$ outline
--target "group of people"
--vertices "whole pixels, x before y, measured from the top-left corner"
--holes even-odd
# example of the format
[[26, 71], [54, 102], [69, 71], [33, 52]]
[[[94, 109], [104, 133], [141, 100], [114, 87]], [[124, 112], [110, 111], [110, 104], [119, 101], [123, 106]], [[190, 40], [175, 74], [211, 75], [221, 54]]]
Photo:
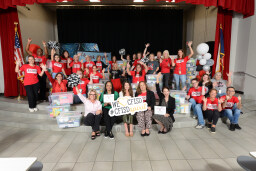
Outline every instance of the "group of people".
[[[156, 56], [152, 53], [146, 52], [150, 45], [146, 43], [144, 52], [131, 55], [126, 55], [126, 60], [122, 55], [121, 58], [125, 64], [120, 69], [117, 64], [117, 59], [114, 55], [110, 62], [105, 55], [105, 63], [98, 56], [96, 62], [92, 61], [88, 55], [85, 62], [79, 60], [80, 54], [76, 54], [72, 59], [69, 55], [68, 51], [64, 51], [62, 55], [57, 54], [55, 50], [51, 49], [51, 55], [52, 73], [48, 72], [46, 65], [48, 54], [45, 42], [43, 40], [44, 52], [39, 48], [35, 54], [28, 50], [32, 39], [29, 38], [26, 50], [28, 54], [28, 64], [25, 64], [20, 67], [20, 60], [16, 60], [16, 65], [15, 72], [25, 72], [24, 84], [27, 94], [30, 112], [37, 111], [37, 100], [46, 100], [46, 77], [52, 85], [51, 93], [62, 92], [66, 92], [70, 89], [68, 81], [64, 78], [75, 72], [80, 78], [79, 85], [73, 88], [74, 98], [74, 103], [84, 103], [85, 110], [84, 117], [84, 124], [92, 127], [92, 131], [91, 138], [94, 139], [101, 134], [99, 128], [102, 117], [106, 126], [105, 137], [115, 138], [111, 130], [117, 117], [110, 117], [109, 110], [112, 108], [110, 103], [104, 103], [104, 94], [113, 94], [116, 101], [119, 97], [128, 96], [126, 97], [140, 96], [149, 105], [146, 111], [136, 113], [136, 118], [141, 129], [141, 136], [149, 136], [153, 118], [160, 126], [159, 133], [164, 134], [171, 130], [175, 120], [174, 116], [175, 108], [175, 99], [170, 96], [170, 73], [172, 69], [177, 90], [183, 90], [188, 92], [186, 98], [192, 105], [193, 117], [198, 119], [198, 124], [195, 128], [204, 128], [206, 124], [211, 132], [215, 133], [217, 122], [220, 116], [228, 117], [230, 121], [230, 130], [241, 129], [238, 123], [242, 105], [240, 96], [234, 97], [235, 89], [231, 85], [231, 79], [232, 73], [228, 73], [228, 81], [223, 80], [220, 72], [216, 73], [212, 80], [210, 77], [210, 73], [206, 71], [201, 80], [193, 79], [191, 81], [192, 87], [186, 87], [186, 62], [193, 56], [192, 41], [188, 42], [190, 53], [187, 57], [182, 49], [178, 50], [177, 59], [171, 58], [167, 49], [162, 53], [158, 51]], [[156, 104], [155, 94], [148, 87], [145, 79], [146, 74], [157, 74], [156, 88], [159, 99], [158, 105], [166, 107], [166, 115], [155, 115], [153, 111]], [[105, 84], [104, 90], [98, 99], [96, 90], [92, 89], [88, 90], [87, 85], [92, 84], [99, 83], [101, 79], [105, 79], [105, 72], [110, 74], [110, 78]], [[129, 114], [123, 116], [126, 136], [133, 136], [133, 115]], [[139, 83], [134, 93], [130, 83]], [[160, 91], [160, 77], [162, 77], [163, 88]], [[148, 62], [143, 62], [145, 58], [148, 58]], [[204, 123], [206, 118], [207, 124]]]

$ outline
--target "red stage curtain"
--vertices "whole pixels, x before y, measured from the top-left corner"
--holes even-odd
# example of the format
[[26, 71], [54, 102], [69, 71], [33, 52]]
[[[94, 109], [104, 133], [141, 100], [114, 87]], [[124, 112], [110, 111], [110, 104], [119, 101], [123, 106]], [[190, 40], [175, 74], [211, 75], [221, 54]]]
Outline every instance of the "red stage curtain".
[[[0, 0], [0, 8], [5, 9], [7, 9], [9, 7], [15, 7], [17, 5], [22, 6], [26, 6], [24, 5], [29, 4], [31, 5], [35, 3], [56, 3], [57, 1], [60, 2], [65, 0]], [[69, 0], [67, 1], [71, 1], [73, 0]]]
[[221, 7], [224, 9], [231, 10], [236, 12], [241, 13], [245, 16], [243, 17], [248, 17], [254, 15], [254, 11], [255, 5], [254, 7], [255, 0], [175, 0], [176, 4], [177, 3], [184, 1], [187, 3], [196, 4], [194, 5], [199, 5], [201, 4], [208, 7], [209, 6]]
[[214, 54], [213, 58], [215, 62], [212, 69], [212, 73], [213, 75], [215, 74], [216, 64], [218, 52], [219, 43], [220, 37], [219, 33], [220, 27], [220, 25], [222, 25], [224, 40], [224, 50], [225, 54], [224, 59], [224, 65], [223, 78], [226, 79], [227, 79], [227, 77], [226, 73], [230, 72], [229, 71], [230, 55], [231, 36], [232, 20], [233, 12], [228, 10], [223, 9], [220, 7], [219, 6], [218, 10], [216, 28], [215, 39]]
[[[19, 95], [18, 86], [17, 74], [15, 73], [14, 48], [15, 32], [14, 28], [15, 28], [14, 22], [19, 22], [18, 18], [17, 9], [15, 8], [9, 8], [6, 10], [1, 10], [0, 8], [0, 36], [1, 40], [2, 56], [3, 63], [4, 79], [4, 85], [5, 87], [4, 94], [6, 97], [11, 96], [17, 96]], [[25, 92], [24, 87], [21, 82], [20, 85], [20, 95], [26, 95]], [[18, 30], [20, 36], [20, 28], [18, 24]], [[22, 47], [21, 35], [20, 37], [21, 49]]]

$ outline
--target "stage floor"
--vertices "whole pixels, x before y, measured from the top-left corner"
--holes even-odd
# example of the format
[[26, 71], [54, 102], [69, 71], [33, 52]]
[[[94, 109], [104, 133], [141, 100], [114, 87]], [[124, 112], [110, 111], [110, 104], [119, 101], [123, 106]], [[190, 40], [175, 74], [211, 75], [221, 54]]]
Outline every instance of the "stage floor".
[[[157, 134], [157, 129], [152, 129], [150, 137], [141, 137], [139, 131], [136, 131], [134, 137], [130, 138], [125, 136], [122, 130], [114, 132], [115, 140], [105, 139], [102, 135], [93, 141], [90, 138], [90, 132], [78, 132], [74, 131], [70, 132], [43, 130], [16, 127], [0, 125], [0, 157], [37, 157], [39, 161], [43, 162], [44, 168], [43, 170], [48, 171], [52, 170], [59, 171], [78, 170], [84, 171], [97, 170], [101, 171], [116, 170], [120, 170], [124, 171], [129, 170], [139, 171], [144, 170], [148, 171], [152, 170], [157, 171], [163, 170], [184, 171], [194, 170], [211, 171], [226, 171], [233, 170], [238, 171], [242, 170], [236, 161], [236, 156], [245, 155], [249, 156], [249, 152], [256, 150], [256, 101], [248, 100], [243, 100], [244, 106], [243, 110], [244, 114], [242, 115], [239, 123], [242, 129], [232, 132], [228, 130], [226, 125], [219, 120], [217, 127], [216, 134], [212, 134], [206, 129], [198, 130], [194, 128], [174, 128], [170, 133], [163, 135]], [[2, 115], [4, 110], [0, 110]]]

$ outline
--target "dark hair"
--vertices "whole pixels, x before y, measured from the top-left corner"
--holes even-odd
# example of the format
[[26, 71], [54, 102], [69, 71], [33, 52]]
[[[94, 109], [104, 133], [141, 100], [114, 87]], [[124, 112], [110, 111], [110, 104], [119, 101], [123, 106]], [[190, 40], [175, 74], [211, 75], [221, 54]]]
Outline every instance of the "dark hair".
[[31, 57], [35, 59], [33, 55], [28, 55], [28, 58]]
[[61, 72], [58, 72], [55, 76], [54, 80], [55, 79], [56, 79], [59, 74], [62, 76], [63, 79], [63, 76]]
[[[178, 51], [182, 51], [183, 52], [182, 59], [185, 57], [184, 52], [184, 50], [183, 49], [179, 49]], [[179, 56], [177, 52], [177, 59], [179, 59]]]
[[166, 87], [165, 85], [162, 89], [162, 93], [164, 89], [168, 89], [166, 90], [170, 91], [170, 88]]
[[192, 81], [197, 81], [198, 82], [197, 78], [193, 78], [191, 81], [192, 84]]
[[226, 91], [229, 91], [227, 90], [231, 88], [234, 89], [234, 90], [236, 89], [232, 86], [228, 86], [230, 87], [227, 87]]
[[131, 97], [133, 97], [133, 92], [131, 84], [127, 81], [126, 80], [123, 84], [122, 88], [121, 92], [122, 91], [124, 97], [125, 95], [125, 91], [126, 93], [125, 88], [125, 84], [128, 83], [129, 85], [129, 90], [128, 91]]
[[64, 50], [62, 54], [62, 57], [65, 57], [64, 54], [66, 51], [68, 54], [68, 58], [69, 56], [69, 52], [66, 50]]
[[59, 57], [59, 61], [56, 61], [57, 62], [61, 62], [61, 59], [59, 55], [58, 54], [54, 54], [53, 58], [55, 62], [55, 58], [57, 55]]
[[[138, 65], [139, 66], [141, 67], [141, 71], [139, 73], [140, 76], [142, 76], [142, 71], [143, 69], [141, 64], [137, 64], [136, 67], [136, 69]], [[137, 72], [137, 71], [136, 70], [136, 72]]]
[[144, 83], [146, 87], [146, 91], [150, 90], [149, 89], [145, 81], [140, 81], [137, 87], [136, 91], [139, 96], [141, 93], [142, 93], [140, 88], [140, 84], [143, 83]]
[[216, 93], [218, 93], [217, 89], [213, 88], [209, 91], [209, 95], [212, 91], [216, 91]]
[[[111, 59], [113, 63], [114, 62], [118, 61], [117, 60], [116, 56], [114, 56], [113, 55]], [[115, 57], [115, 61], [113, 61], [113, 60], [114, 57]]]
[[208, 86], [212, 84], [211, 80], [210, 79], [210, 75], [205, 73], [204, 75], [203, 73], [203, 77], [202, 75], [200, 83], [203, 83], [203, 78], [206, 74], [208, 77], [208, 82], [204, 85], [207, 86]]
[[108, 81], [105, 83], [104, 94], [108, 94], [107, 93], [106, 85], [109, 83], [111, 83], [112, 89], [111, 90], [111, 94], [114, 94], [114, 90], [113, 83], [110, 81]]

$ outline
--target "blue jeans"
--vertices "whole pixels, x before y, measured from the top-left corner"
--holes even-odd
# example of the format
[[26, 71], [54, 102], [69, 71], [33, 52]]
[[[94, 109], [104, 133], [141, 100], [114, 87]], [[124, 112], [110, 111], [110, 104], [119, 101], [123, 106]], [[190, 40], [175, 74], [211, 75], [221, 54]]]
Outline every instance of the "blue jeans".
[[222, 112], [222, 113], [224, 117], [228, 117], [232, 125], [233, 124], [238, 124], [238, 118], [239, 120], [241, 110], [239, 110], [236, 106], [235, 104], [232, 109], [224, 109]]
[[174, 77], [177, 91], [178, 90], [180, 90], [180, 82], [181, 80], [182, 87], [183, 89], [186, 85], [186, 75], [182, 75], [174, 74]]
[[[73, 100], [73, 104], [77, 104], [82, 103], [82, 102], [79, 97], [78, 95], [74, 95]], [[86, 94], [83, 94], [84, 97], [86, 97]]]
[[198, 117], [198, 124], [201, 125], [205, 125], [205, 122], [203, 117], [202, 108], [202, 104], [197, 104], [195, 100], [192, 98], [191, 99], [190, 97], [189, 102], [192, 103], [192, 107], [191, 105], [194, 115]]

